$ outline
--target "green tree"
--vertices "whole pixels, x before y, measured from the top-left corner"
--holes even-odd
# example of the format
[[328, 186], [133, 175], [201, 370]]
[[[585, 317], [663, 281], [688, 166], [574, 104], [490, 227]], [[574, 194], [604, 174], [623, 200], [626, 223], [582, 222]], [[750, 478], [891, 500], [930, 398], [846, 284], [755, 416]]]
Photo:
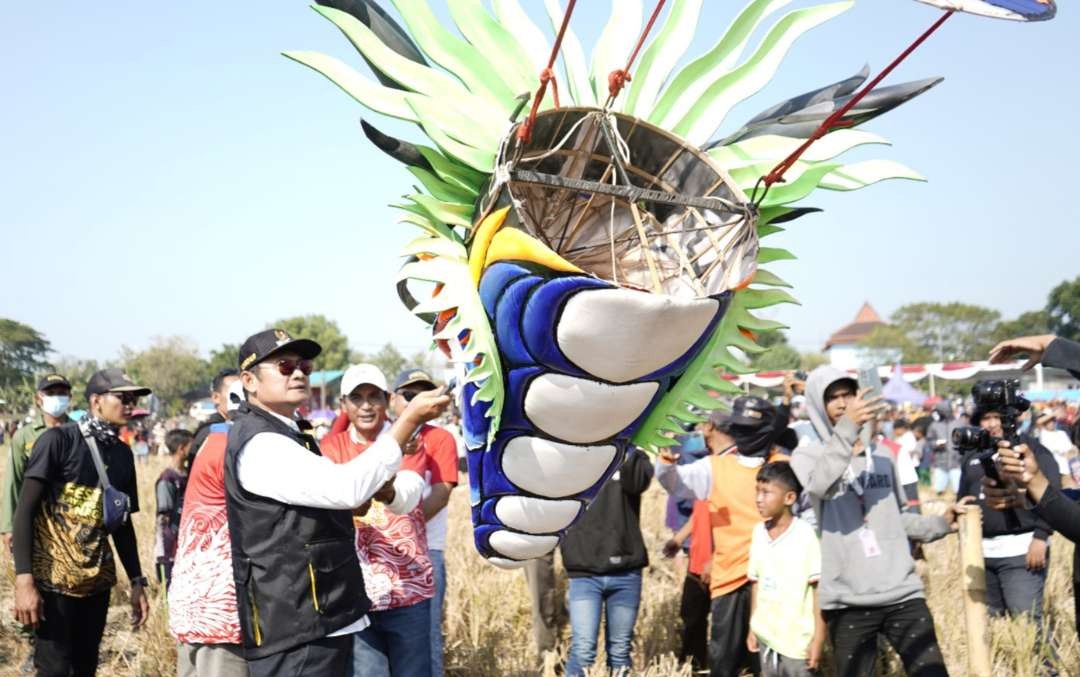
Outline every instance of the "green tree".
[[283, 329], [295, 338], [306, 338], [318, 342], [322, 347], [322, 352], [315, 361], [316, 369], [329, 370], [345, 369], [349, 363], [349, 349], [347, 339], [336, 323], [322, 315], [314, 314], [287, 318], [276, 322], [271, 326]]
[[1080, 340], [1080, 276], [1071, 281], [1064, 281], [1058, 285], [1050, 292], [1046, 308], [1046, 312], [1050, 318], [1049, 327], [1056, 335], [1073, 340]]
[[993, 334], [995, 342], [1017, 337], [1048, 334], [1052, 331], [1050, 314], [1044, 310], [1024, 312], [1015, 319], [1000, 322], [995, 329]]
[[90, 359], [85, 360], [71, 356], [63, 356], [54, 363], [54, 370], [67, 378], [72, 385], [72, 409], [88, 409], [88, 403], [85, 396], [85, 388], [90, 378], [95, 372], [104, 367], [99, 365], [98, 361]]
[[6, 318], [0, 318], [0, 399], [7, 403], [0, 406], [7, 410], [21, 414], [28, 409], [33, 400], [34, 377], [51, 368], [46, 356], [52, 349], [46, 337], [31, 326]]
[[234, 344], [225, 343], [219, 349], [211, 350], [207, 369], [208, 379], [212, 379], [215, 375], [223, 369], [229, 368], [236, 369], [238, 366], [238, 359], [239, 347]]
[[890, 326], [878, 327], [862, 344], [877, 348], [895, 348], [901, 351], [903, 360], [909, 362], [941, 362], [984, 358], [994, 344], [993, 333], [1000, 319], [1000, 312], [989, 308], [956, 302], [948, 303], [923, 302], [904, 305], [894, 312], [890, 319]]
[[792, 370], [799, 368], [801, 363], [801, 356], [797, 350], [789, 344], [786, 335], [780, 330], [761, 332], [757, 337], [757, 344], [767, 350], [763, 353], [753, 356], [751, 360], [751, 368], [757, 371]]
[[369, 355], [359, 352], [353, 353], [351, 362], [356, 363], [370, 363], [378, 367], [387, 379], [390, 386], [393, 380], [405, 367], [408, 362], [405, 356], [391, 343], [387, 343], [375, 353]]
[[185, 396], [190, 392], [206, 388], [208, 367], [207, 362], [200, 358], [195, 344], [182, 336], [154, 337], [150, 347], [142, 351], [136, 351], [126, 346], [121, 347], [121, 363], [132, 379], [151, 388], [162, 403], [168, 413], [173, 414], [181, 410], [185, 402]]

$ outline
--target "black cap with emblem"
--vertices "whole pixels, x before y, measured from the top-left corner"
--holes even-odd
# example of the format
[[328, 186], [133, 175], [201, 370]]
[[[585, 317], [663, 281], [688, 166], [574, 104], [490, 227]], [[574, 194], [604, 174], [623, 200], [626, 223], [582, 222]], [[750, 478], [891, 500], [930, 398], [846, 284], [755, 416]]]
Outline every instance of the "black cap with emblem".
[[71, 388], [71, 384], [64, 376], [54, 373], [50, 373], [40, 378], [37, 384], [37, 391], [44, 391], [50, 387], [59, 386], [66, 387], [69, 391]]
[[118, 368], [109, 368], [94, 373], [89, 380], [86, 389], [86, 397], [110, 392], [117, 393], [133, 393], [139, 397], [151, 394], [151, 388], [134, 384], [124, 371]]
[[247, 370], [272, 355], [288, 351], [296, 354], [302, 359], [313, 359], [321, 353], [322, 347], [315, 341], [308, 339], [294, 339], [284, 330], [276, 328], [271, 328], [255, 334], [247, 338], [241, 346], [238, 355], [238, 365], [241, 370]]
[[772, 424], [776, 416], [776, 411], [772, 404], [763, 398], [752, 396], [740, 396], [733, 402], [730, 420], [731, 425], [754, 427], [759, 427]]

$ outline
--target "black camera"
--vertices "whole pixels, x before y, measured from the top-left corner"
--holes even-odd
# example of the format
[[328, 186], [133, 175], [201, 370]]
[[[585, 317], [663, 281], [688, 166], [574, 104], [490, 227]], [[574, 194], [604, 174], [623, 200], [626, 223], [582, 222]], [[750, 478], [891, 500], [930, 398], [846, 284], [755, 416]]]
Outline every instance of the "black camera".
[[[952, 441], [955, 448], [967, 458], [972, 457], [980, 463], [986, 476], [1002, 484], [995, 462], [998, 444], [1004, 440], [1015, 448], [1020, 442], [1018, 433], [1021, 415], [1029, 409], [1031, 403], [1017, 392], [1021, 383], [1017, 379], [979, 380], [972, 388], [976, 416], [980, 418], [990, 412], [998, 414], [1001, 422], [1001, 436], [996, 436], [982, 427], [972, 426], [957, 427], [952, 434]], [[1020, 523], [1015, 511], [1010, 509], [1003, 514], [1009, 529], [1019, 529]]]

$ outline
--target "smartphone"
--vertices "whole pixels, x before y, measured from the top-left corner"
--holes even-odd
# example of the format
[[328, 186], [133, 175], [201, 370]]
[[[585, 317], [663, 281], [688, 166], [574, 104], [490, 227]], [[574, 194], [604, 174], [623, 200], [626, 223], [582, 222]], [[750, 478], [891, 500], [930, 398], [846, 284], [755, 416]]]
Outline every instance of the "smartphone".
[[877, 367], [859, 369], [858, 378], [858, 385], [860, 390], [869, 389], [864, 399], [870, 399], [883, 395], [883, 387], [881, 378]]

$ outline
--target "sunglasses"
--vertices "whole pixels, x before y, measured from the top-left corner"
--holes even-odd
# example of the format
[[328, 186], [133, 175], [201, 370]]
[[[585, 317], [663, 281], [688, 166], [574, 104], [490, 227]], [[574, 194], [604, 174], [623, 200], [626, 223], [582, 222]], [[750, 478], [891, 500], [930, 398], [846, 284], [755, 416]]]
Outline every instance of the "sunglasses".
[[422, 392], [426, 392], [432, 389], [427, 389], [423, 390], [409, 390], [401, 391], [398, 393], [406, 402], [410, 402], [418, 395]]
[[313, 361], [309, 359], [291, 360], [293, 359], [280, 359], [273, 362], [263, 363], [264, 366], [275, 366], [281, 375], [289, 377], [298, 369], [305, 375], [310, 375], [313, 369]]
[[139, 398], [137, 394], [129, 392], [109, 392], [108, 394], [113, 396], [120, 400], [125, 405], [132, 405], [136, 404]]

